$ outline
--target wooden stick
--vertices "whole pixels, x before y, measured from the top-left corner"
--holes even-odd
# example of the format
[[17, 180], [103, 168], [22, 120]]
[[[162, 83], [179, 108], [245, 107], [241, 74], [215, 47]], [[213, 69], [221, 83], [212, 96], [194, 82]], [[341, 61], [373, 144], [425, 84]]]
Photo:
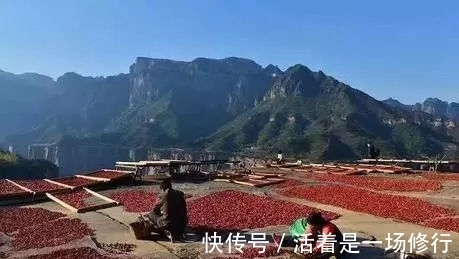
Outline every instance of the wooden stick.
[[[105, 178], [97, 177], [95, 178], [107, 179], [111, 180], [111, 181], [120, 179], [126, 177], [131, 176], [129, 175], [134, 175], [134, 171], [121, 170], [103, 169], [98, 171], [111, 172], [121, 173], [121, 175], [115, 177], [109, 178]], [[85, 175], [85, 176], [92, 177], [94, 176]]]
[[36, 192], [29, 189], [25, 187], [20, 185], [21, 184], [18, 184], [11, 180], [7, 179], [5, 179], [5, 180], [14, 185], [25, 191], [30, 193], [35, 194]]
[[308, 173], [312, 171], [312, 167], [311, 169], [294, 169], [295, 172], [304, 172]]
[[98, 172], [102, 171], [107, 172], [115, 172], [120, 173], [129, 174], [133, 173], [133, 171], [125, 170], [107, 169], [102, 169], [95, 171]]
[[235, 180], [233, 180], [233, 182], [238, 184], [252, 186], [256, 186], [259, 184], [255, 184], [247, 182]]
[[134, 162], [128, 162], [118, 161], [114, 164], [117, 165], [124, 165], [139, 166], [145, 166], [147, 164], [146, 161]]
[[357, 169], [357, 167], [345, 166], [339, 166], [340, 168], [345, 169], [353, 170]]
[[280, 181], [285, 181], [285, 179], [283, 178], [277, 178], [275, 177], [271, 178], [265, 179], [271, 182]]
[[278, 167], [279, 170], [289, 171], [293, 171], [296, 169], [294, 168], [288, 168]]
[[361, 168], [359, 167], [355, 169], [369, 172], [373, 171], [377, 171], [385, 173], [401, 173], [405, 171], [410, 171], [408, 170], [397, 170], [399, 169], [395, 170], [388, 169], [374, 168]]
[[271, 173], [255, 172], [253, 175], [263, 176], [270, 177], [270, 176], [279, 177], [286, 175], [284, 174], [279, 174]]
[[76, 177], [88, 179], [98, 181], [108, 182], [112, 179], [105, 178], [95, 177], [83, 175], [75, 175]]
[[111, 207], [115, 207], [119, 205], [118, 203], [105, 203], [107, 204], [96, 205], [79, 209], [78, 208], [77, 213], [83, 213], [87, 212], [94, 211], [101, 209], [109, 208]]
[[35, 195], [42, 195], [46, 193], [57, 194], [68, 193], [73, 191], [74, 190], [69, 188], [66, 188], [62, 189], [50, 190], [46, 191], [46, 190], [38, 192], [35, 192]]
[[226, 182], [230, 183], [233, 181], [231, 179], [227, 179], [217, 178], [215, 179], [214, 180], [214, 181], [219, 182]]
[[79, 210], [61, 200], [49, 193], [46, 193], [46, 196], [60, 205], [72, 211], [73, 212], [77, 213], [78, 211]]
[[400, 173], [402, 172], [407, 170], [398, 170], [382, 169], [373, 169], [373, 170], [382, 172], [387, 173]]
[[118, 204], [120, 203], [116, 201], [105, 196], [91, 190], [87, 188], [83, 187], [84, 190], [93, 195], [102, 199], [111, 203], [115, 203]]
[[323, 164], [312, 163], [308, 165], [312, 166], [316, 166], [321, 167], [325, 165]]
[[253, 181], [258, 182], [260, 183], [255, 183], [254, 186], [258, 187], [265, 186], [273, 184], [280, 182], [285, 181], [284, 179], [272, 181], [269, 179], [265, 180], [267, 181], [260, 181], [250, 180]]
[[43, 179], [43, 180], [53, 184], [61, 186], [67, 188], [74, 189], [75, 187], [65, 184], [61, 183], [48, 179]]
[[268, 180], [263, 180], [253, 179], [249, 179], [249, 181], [262, 184], [266, 183], [270, 183], [269, 182]]
[[[115, 177], [109, 178], [100, 178], [103, 179], [110, 179], [108, 180], [113, 181], [124, 178], [128, 177], [132, 174], [127, 174], [127, 173], [124, 175], [120, 175]], [[100, 177], [95, 177], [98, 178]], [[90, 175], [89, 177], [91, 177]]]
[[325, 164], [324, 163], [323, 167], [332, 168], [337, 168], [339, 167], [335, 165]]

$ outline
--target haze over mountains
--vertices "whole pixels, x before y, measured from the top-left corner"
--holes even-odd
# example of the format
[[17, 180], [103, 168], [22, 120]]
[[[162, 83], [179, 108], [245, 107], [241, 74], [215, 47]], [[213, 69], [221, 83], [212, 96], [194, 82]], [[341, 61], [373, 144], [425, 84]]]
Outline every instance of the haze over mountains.
[[[233, 57], [218, 60], [201, 58], [188, 62], [138, 57], [128, 73], [104, 77], [87, 77], [68, 72], [55, 81], [49, 77], [32, 73], [17, 75], [0, 71], [0, 135], [4, 148], [13, 145], [15, 150], [23, 154], [28, 152], [28, 145], [36, 143], [67, 143], [56, 152], [72, 154], [72, 160], [89, 159], [74, 155], [85, 151], [70, 151], [69, 146], [86, 145], [94, 149], [92, 159], [104, 160], [107, 164], [112, 160], [127, 157], [126, 150], [177, 146], [199, 149], [246, 152], [265, 154], [281, 149], [290, 155], [313, 160], [329, 159], [333, 160], [358, 158], [363, 154], [367, 141], [373, 141], [381, 150], [382, 155], [400, 157], [417, 157], [447, 152], [451, 158], [457, 156], [458, 139], [459, 104], [443, 102], [429, 97], [423, 104], [405, 105], [393, 99], [379, 101], [319, 71], [313, 72], [303, 65], [295, 65], [282, 72], [275, 64], [263, 67], [251, 60]], [[108, 147], [116, 155], [105, 155], [101, 150]], [[71, 159], [60, 157], [60, 162]], [[96, 166], [90, 163], [85, 169]]]

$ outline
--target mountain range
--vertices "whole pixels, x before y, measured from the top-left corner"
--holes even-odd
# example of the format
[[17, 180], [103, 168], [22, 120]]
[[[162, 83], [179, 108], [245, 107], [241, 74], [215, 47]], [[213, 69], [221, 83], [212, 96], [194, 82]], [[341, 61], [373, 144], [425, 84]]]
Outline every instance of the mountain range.
[[459, 103], [453, 102], [448, 103], [437, 98], [427, 98], [423, 103], [417, 103], [413, 105], [409, 105], [403, 104], [397, 100], [392, 98], [388, 98], [390, 99], [383, 100], [383, 102], [393, 107], [410, 111], [421, 111], [429, 114], [434, 116], [446, 118], [456, 121], [459, 121]]
[[355, 89], [320, 71], [315, 72], [303, 65], [295, 65], [283, 71], [273, 64], [264, 67], [249, 59], [232, 57], [223, 59], [197, 58], [189, 62], [139, 57], [130, 67], [128, 73], [104, 77], [88, 77], [69, 72], [54, 80], [46, 76], [30, 73], [18, 75], [0, 71], [0, 138], [4, 147], [13, 146], [16, 152], [26, 154], [31, 143], [85, 143], [85, 145], [122, 147], [128, 149], [145, 149], [163, 147], [184, 147], [203, 150], [224, 151], [268, 155], [280, 149], [289, 155], [314, 161], [352, 159], [360, 158], [365, 152], [365, 144], [370, 141], [376, 144], [383, 156], [398, 157], [420, 157], [447, 153], [451, 159], [458, 156], [459, 131], [457, 125], [459, 121], [459, 104], [429, 98], [421, 104], [405, 105], [393, 99], [379, 101], [361, 91]]

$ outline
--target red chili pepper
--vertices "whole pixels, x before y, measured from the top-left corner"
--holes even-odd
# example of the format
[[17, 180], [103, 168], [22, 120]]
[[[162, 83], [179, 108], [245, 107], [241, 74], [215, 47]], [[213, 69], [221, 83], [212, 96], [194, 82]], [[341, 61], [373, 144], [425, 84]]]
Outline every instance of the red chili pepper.
[[98, 183], [99, 182], [94, 180], [78, 177], [71, 177], [67, 178], [55, 179], [54, 181], [65, 184], [71, 186], [75, 187], [88, 186]]
[[433, 219], [429, 221], [424, 222], [423, 225], [433, 228], [438, 229], [449, 231], [459, 232], [459, 218], [445, 218], [441, 219]]
[[275, 188], [286, 188], [295, 186], [304, 185], [305, 185], [305, 183], [301, 181], [292, 179], [286, 179], [286, 180], [280, 183], [273, 185], [271, 185]]
[[110, 198], [122, 203], [124, 207], [127, 212], [148, 212], [153, 210], [158, 195], [154, 192], [134, 190], [135, 191], [127, 191], [117, 192], [110, 195]]
[[317, 180], [331, 182], [337, 182], [371, 189], [378, 190], [397, 191], [401, 192], [432, 191], [436, 191], [440, 190], [442, 186], [441, 186], [440, 182], [436, 181], [420, 179], [396, 179], [383, 177], [367, 176], [338, 175], [328, 174], [314, 174], [312, 177]]
[[11, 208], [7, 209], [0, 209], [0, 232], [8, 233], [23, 229], [31, 226], [58, 219], [65, 216], [65, 214], [54, 212], [49, 211], [42, 208]]
[[89, 235], [93, 235], [93, 231], [85, 224], [80, 221], [80, 219], [72, 219], [64, 218], [52, 221], [51, 221], [21, 229], [13, 235], [14, 239], [12, 242], [14, 248], [18, 250], [58, 246], [68, 243], [74, 240], [77, 240]]
[[[255, 195], [243, 192], [231, 191], [223, 191], [199, 198], [188, 203], [189, 226], [204, 230], [236, 230], [260, 228], [273, 225], [286, 225], [300, 217], [304, 217], [314, 210], [314, 208], [293, 203]], [[341, 215], [330, 212], [323, 212], [327, 218], [334, 219]]]
[[[110, 198], [122, 203], [124, 207], [127, 212], [149, 212], [153, 209], [157, 199], [157, 195], [155, 192], [139, 190], [133, 190], [129, 191], [123, 191], [110, 194]], [[185, 194], [185, 198], [193, 197], [191, 195]]]
[[25, 191], [13, 184], [5, 180], [0, 180], [0, 196], [10, 194], [17, 194], [26, 193]]
[[14, 181], [17, 183], [22, 186], [27, 188], [35, 192], [48, 192], [56, 190], [66, 189], [67, 188], [54, 184], [53, 184], [43, 180], [22, 180], [20, 181]]
[[68, 193], [60, 194], [55, 195], [55, 197], [65, 202], [75, 208], [78, 209], [87, 207], [85, 200], [86, 199], [93, 196], [83, 189], [80, 190], [74, 191]]
[[434, 205], [426, 201], [420, 199], [394, 195], [378, 193], [373, 191], [352, 187], [336, 185], [328, 185], [324, 186], [296, 187], [281, 190], [280, 193], [286, 196], [300, 198], [325, 204], [333, 205], [354, 211], [362, 212], [382, 217], [396, 219], [419, 224], [429, 219], [456, 215], [453, 210]]

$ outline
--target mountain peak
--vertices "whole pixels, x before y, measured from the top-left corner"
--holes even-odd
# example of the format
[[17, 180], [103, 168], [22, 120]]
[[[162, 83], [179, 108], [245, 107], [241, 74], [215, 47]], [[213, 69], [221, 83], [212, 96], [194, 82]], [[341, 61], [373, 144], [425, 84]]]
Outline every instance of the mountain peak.
[[181, 61], [177, 61], [169, 59], [156, 58], [144, 57], [137, 57], [135, 63], [130, 66], [130, 73], [139, 73], [144, 72], [150, 69], [159, 68], [164, 68], [169, 69], [174, 67], [178, 65], [182, 65], [186, 63], [187, 62]]
[[405, 105], [399, 101], [398, 100], [391, 97], [388, 98], [384, 100], [381, 101], [388, 104], [390, 104]]
[[270, 64], [264, 68], [264, 71], [268, 74], [275, 76], [282, 74], [282, 70], [279, 67], [272, 64]]
[[60, 83], [64, 82], [62, 81], [67, 81], [80, 80], [85, 77], [75, 72], [67, 72], [57, 78], [57, 82]]
[[307, 67], [301, 64], [297, 64], [287, 69], [274, 83], [265, 97], [265, 99], [271, 99], [279, 97], [298, 96], [315, 96], [320, 93], [323, 86], [330, 87], [336, 86], [339, 82], [335, 80], [323, 84], [329, 77], [322, 72], [313, 72]]
[[307, 73], [313, 72], [306, 66], [301, 64], [297, 64], [295, 65], [290, 67], [285, 71], [290, 73], [303, 72], [309, 72]]
[[426, 103], [448, 103], [436, 97], [430, 97], [428, 98], [423, 102]]
[[302, 84], [305, 84], [310, 85], [317, 81], [314, 75], [314, 72], [312, 71], [307, 67], [303, 65], [299, 64], [297, 64], [287, 69], [285, 73], [286, 77], [290, 80], [302, 82]]
[[327, 78], [328, 76], [321, 70], [319, 70], [319, 71], [315, 73], [315, 78], [318, 80], [323, 80]]
[[241, 57], [232, 56], [232, 57], [223, 58], [222, 60], [228, 62], [243, 63], [247, 63], [256, 64], [256, 62], [250, 59]]
[[409, 110], [413, 109], [409, 106], [402, 103], [396, 99], [395, 99], [391, 97], [390, 98], [383, 100], [382, 101], [382, 102], [391, 107], [405, 110]]
[[459, 104], [454, 102], [449, 103], [438, 98], [432, 97], [426, 98], [423, 103], [419, 103], [419, 102], [413, 105], [406, 105], [393, 98], [389, 98], [382, 101], [386, 104], [392, 107], [399, 108], [409, 111], [422, 112], [429, 114], [433, 116], [446, 118], [451, 119], [456, 121], [459, 120]]
[[222, 72], [226, 73], [243, 74], [249, 74], [258, 73], [262, 71], [262, 67], [254, 61], [250, 59], [243, 58], [237, 57], [231, 57], [220, 59], [213, 59], [207, 58], [199, 57], [194, 59], [190, 64], [194, 70], [204, 72]]

